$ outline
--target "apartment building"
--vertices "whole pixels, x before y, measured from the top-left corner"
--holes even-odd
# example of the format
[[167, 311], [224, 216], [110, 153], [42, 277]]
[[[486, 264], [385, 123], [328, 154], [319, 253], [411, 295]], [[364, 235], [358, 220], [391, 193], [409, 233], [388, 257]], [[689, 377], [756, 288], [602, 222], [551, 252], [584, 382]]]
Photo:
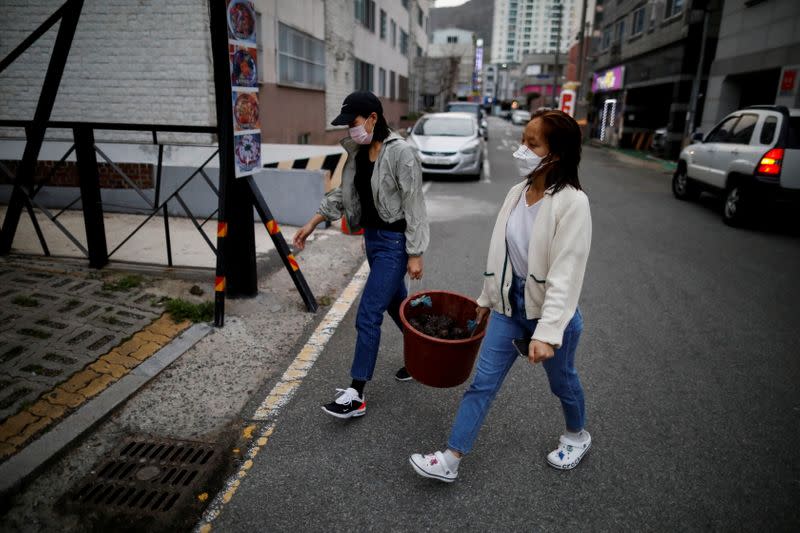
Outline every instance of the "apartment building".
[[[690, 103], [693, 82], [697, 75], [701, 44], [705, 36], [705, 55], [700, 71], [700, 93], [706, 94], [706, 77], [716, 50], [721, 14], [720, 0], [669, 0], [647, 3], [636, 0], [597, 0], [600, 6], [595, 21], [597, 40], [587, 68], [593, 72], [592, 92], [593, 96], [594, 134], [605, 142], [635, 148], [635, 139], [661, 128], [667, 129], [666, 156], [675, 158], [682, 145]], [[701, 116], [703, 103], [701, 98], [695, 118]], [[707, 14], [708, 24], [704, 33], [704, 18]]]
[[449, 57], [458, 59], [458, 72], [452, 88], [455, 97], [463, 99], [473, 96], [473, 89], [477, 86], [475, 78], [476, 74], [476, 63], [477, 40], [474, 32], [457, 28], [447, 28], [433, 31], [432, 41], [429, 47], [429, 56], [433, 58]]
[[[403, 116], [409, 113], [409, 103], [417, 100], [410, 82], [413, 71], [411, 67], [414, 58], [423, 56], [428, 49], [429, 6], [427, 1], [398, 0], [326, 0], [326, 73], [325, 116], [327, 125], [338, 114], [343, 99], [353, 90], [370, 90], [380, 97], [390, 126], [397, 126]], [[326, 137], [329, 141], [341, 137], [341, 129], [327, 126]]]
[[491, 52], [491, 62], [496, 64], [521, 62], [523, 55], [533, 53], [555, 53], [557, 50], [565, 54], [575, 39], [575, 29], [579, 27], [583, 0], [494, 0], [494, 16]]

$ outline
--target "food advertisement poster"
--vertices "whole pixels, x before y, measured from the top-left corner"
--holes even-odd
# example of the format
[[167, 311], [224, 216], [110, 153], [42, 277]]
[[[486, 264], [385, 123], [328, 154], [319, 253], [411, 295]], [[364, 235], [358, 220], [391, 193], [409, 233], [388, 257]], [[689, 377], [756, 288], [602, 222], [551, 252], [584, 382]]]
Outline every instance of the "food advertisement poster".
[[258, 57], [256, 45], [256, 13], [251, 0], [227, 0], [227, 22], [232, 95], [231, 99], [234, 134], [235, 177], [251, 175], [261, 168], [261, 124], [258, 89]]

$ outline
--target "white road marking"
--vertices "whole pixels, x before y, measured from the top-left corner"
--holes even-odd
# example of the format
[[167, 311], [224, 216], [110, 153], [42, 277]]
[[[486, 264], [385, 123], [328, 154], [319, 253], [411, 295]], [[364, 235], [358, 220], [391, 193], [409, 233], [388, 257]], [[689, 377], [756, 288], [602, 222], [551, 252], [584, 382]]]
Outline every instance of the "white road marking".
[[490, 164], [488, 154], [488, 145], [484, 148], [483, 171], [483, 175], [481, 183], [491, 183], [491, 179]]
[[305, 345], [274, 387], [256, 410], [251, 419], [255, 421], [270, 421], [260, 431], [243, 457], [244, 461], [238, 471], [227, 479], [223, 488], [212, 501], [195, 527], [197, 533], [206, 533], [211, 530], [212, 524], [237, 491], [241, 481], [252, 467], [254, 459], [262, 447], [266, 445], [276, 426], [275, 420], [281, 408], [285, 406], [293, 396], [331, 338], [365, 285], [369, 272], [368, 262], [364, 261], [352, 279], [317, 327]]

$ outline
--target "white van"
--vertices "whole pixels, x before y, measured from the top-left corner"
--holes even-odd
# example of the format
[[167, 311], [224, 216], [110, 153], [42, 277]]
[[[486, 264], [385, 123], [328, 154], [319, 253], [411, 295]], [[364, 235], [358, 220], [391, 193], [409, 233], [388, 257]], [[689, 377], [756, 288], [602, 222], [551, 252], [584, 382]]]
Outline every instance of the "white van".
[[694, 200], [704, 191], [724, 195], [723, 221], [731, 225], [739, 225], [747, 220], [756, 204], [769, 201], [800, 202], [800, 109], [789, 109], [783, 106], [752, 106], [727, 115], [702, 141], [692, 143], [681, 151], [672, 183], [674, 196], [683, 200]]

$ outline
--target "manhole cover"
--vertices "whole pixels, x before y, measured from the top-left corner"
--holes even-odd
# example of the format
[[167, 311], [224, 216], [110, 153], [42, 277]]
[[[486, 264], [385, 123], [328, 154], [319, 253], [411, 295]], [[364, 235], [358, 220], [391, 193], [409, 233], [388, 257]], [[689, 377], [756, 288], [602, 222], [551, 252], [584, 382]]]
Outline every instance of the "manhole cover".
[[67, 498], [70, 503], [95, 510], [132, 512], [154, 516], [163, 516], [187, 503], [194, 502], [198, 487], [203, 487], [218, 462], [220, 450], [215, 444], [145, 437], [128, 437], [104, 460], [94, 467], [91, 474], [85, 478]]

